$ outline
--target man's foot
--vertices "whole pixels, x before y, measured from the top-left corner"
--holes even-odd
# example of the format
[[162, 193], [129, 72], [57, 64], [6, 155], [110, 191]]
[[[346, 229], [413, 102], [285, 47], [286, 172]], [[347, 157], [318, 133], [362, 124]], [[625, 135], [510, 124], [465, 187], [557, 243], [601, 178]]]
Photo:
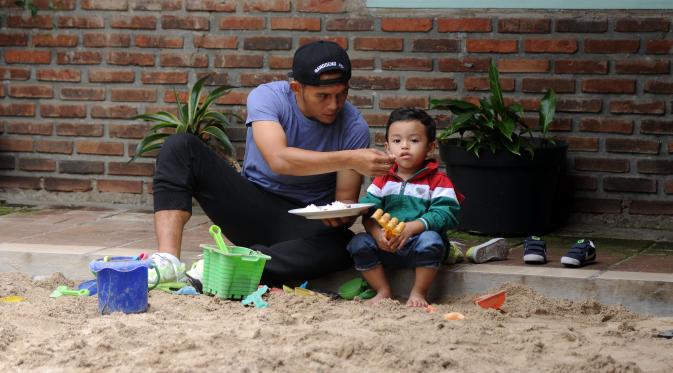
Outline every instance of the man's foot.
[[365, 304], [370, 305], [374, 305], [380, 302], [385, 299], [391, 299], [392, 297], [392, 293], [390, 289], [385, 289], [377, 292], [376, 296], [366, 301]]
[[539, 237], [535, 236], [531, 236], [524, 240], [524, 250], [523, 261], [527, 264], [545, 264], [547, 261], [546, 243]]
[[577, 241], [563, 257], [562, 255], [561, 262], [562, 264], [569, 267], [581, 267], [587, 264], [595, 261], [596, 257], [596, 250], [595, 246], [591, 240], [586, 240], [582, 239]]
[[509, 249], [504, 238], [494, 238], [477, 246], [470, 247], [466, 254], [469, 260], [475, 263], [482, 263], [493, 260], [504, 260], [508, 257]]
[[[154, 253], [150, 258], [154, 263], [159, 272], [160, 277], [159, 282], [163, 283], [170, 282], [185, 282], [185, 264], [181, 262], [178, 258], [171, 254], [167, 253]], [[150, 268], [148, 272], [148, 283], [151, 285], [157, 283], [157, 276], [155, 268]]]
[[407, 302], [406, 305], [410, 307], [427, 307], [429, 304], [426, 299], [425, 295], [414, 291], [413, 290], [410, 294]]
[[454, 241], [450, 241], [447, 257], [444, 261], [445, 264], [455, 264], [464, 261], [464, 255], [460, 246], [463, 244]]

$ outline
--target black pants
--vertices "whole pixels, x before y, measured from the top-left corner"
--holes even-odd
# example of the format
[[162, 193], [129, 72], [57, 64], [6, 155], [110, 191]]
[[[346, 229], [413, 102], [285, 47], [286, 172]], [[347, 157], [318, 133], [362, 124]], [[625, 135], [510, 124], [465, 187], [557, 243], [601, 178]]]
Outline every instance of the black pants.
[[305, 206], [266, 191], [245, 179], [230, 165], [195, 136], [187, 134], [176, 134], [167, 138], [158, 157], [154, 183], [154, 210], [181, 210], [191, 212], [193, 196], [211, 220], [221, 228], [224, 235], [237, 245], [258, 250], [272, 257], [267, 263], [262, 278], [263, 283], [276, 285], [284, 282], [307, 280], [350, 267], [353, 263], [345, 248], [354, 234], [348, 229], [326, 227], [319, 221], [289, 214], [288, 210]]

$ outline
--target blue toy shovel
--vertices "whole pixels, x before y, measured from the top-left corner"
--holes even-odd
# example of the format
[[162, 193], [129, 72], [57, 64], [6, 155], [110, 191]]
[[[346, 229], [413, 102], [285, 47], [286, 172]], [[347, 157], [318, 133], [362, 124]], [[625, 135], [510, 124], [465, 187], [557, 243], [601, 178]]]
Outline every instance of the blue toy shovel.
[[218, 248], [221, 251], [225, 254], [229, 254], [229, 250], [227, 246], [224, 241], [223, 236], [222, 236], [220, 227], [216, 225], [212, 225], [209, 230], [210, 235], [212, 236], [215, 241]]

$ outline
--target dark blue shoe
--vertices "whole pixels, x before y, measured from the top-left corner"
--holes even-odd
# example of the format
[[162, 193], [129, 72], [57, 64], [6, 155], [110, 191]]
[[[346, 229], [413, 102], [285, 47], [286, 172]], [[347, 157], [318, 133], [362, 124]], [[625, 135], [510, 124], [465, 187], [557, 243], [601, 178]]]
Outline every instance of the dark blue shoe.
[[595, 246], [591, 240], [587, 240], [581, 239], [574, 244], [570, 249], [561, 259], [561, 263], [566, 266], [573, 267], [581, 267], [587, 264], [595, 261], [596, 257], [596, 250]]
[[523, 261], [527, 264], [545, 264], [547, 261], [546, 243], [539, 237], [535, 236], [531, 236], [524, 240], [524, 248]]

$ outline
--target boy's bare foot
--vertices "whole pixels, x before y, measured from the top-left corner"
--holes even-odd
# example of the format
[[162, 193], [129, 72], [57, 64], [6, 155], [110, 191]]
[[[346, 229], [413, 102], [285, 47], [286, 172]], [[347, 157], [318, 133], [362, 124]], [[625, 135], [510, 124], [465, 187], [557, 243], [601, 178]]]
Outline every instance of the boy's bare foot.
[[392, 298], [392, 293], [390, 289], [386, 290], [382, 290], [378, 292], [376, 296], [366, 301], [365, 304], [369, 305], [373, 305], [378, 303], [384, 299], [388, 299]]
[[410, 307], [427, 307], [429, 304], [426, 299], [424, 294], [412, 291], [410, 294], [407, 302], [406, 305]]

